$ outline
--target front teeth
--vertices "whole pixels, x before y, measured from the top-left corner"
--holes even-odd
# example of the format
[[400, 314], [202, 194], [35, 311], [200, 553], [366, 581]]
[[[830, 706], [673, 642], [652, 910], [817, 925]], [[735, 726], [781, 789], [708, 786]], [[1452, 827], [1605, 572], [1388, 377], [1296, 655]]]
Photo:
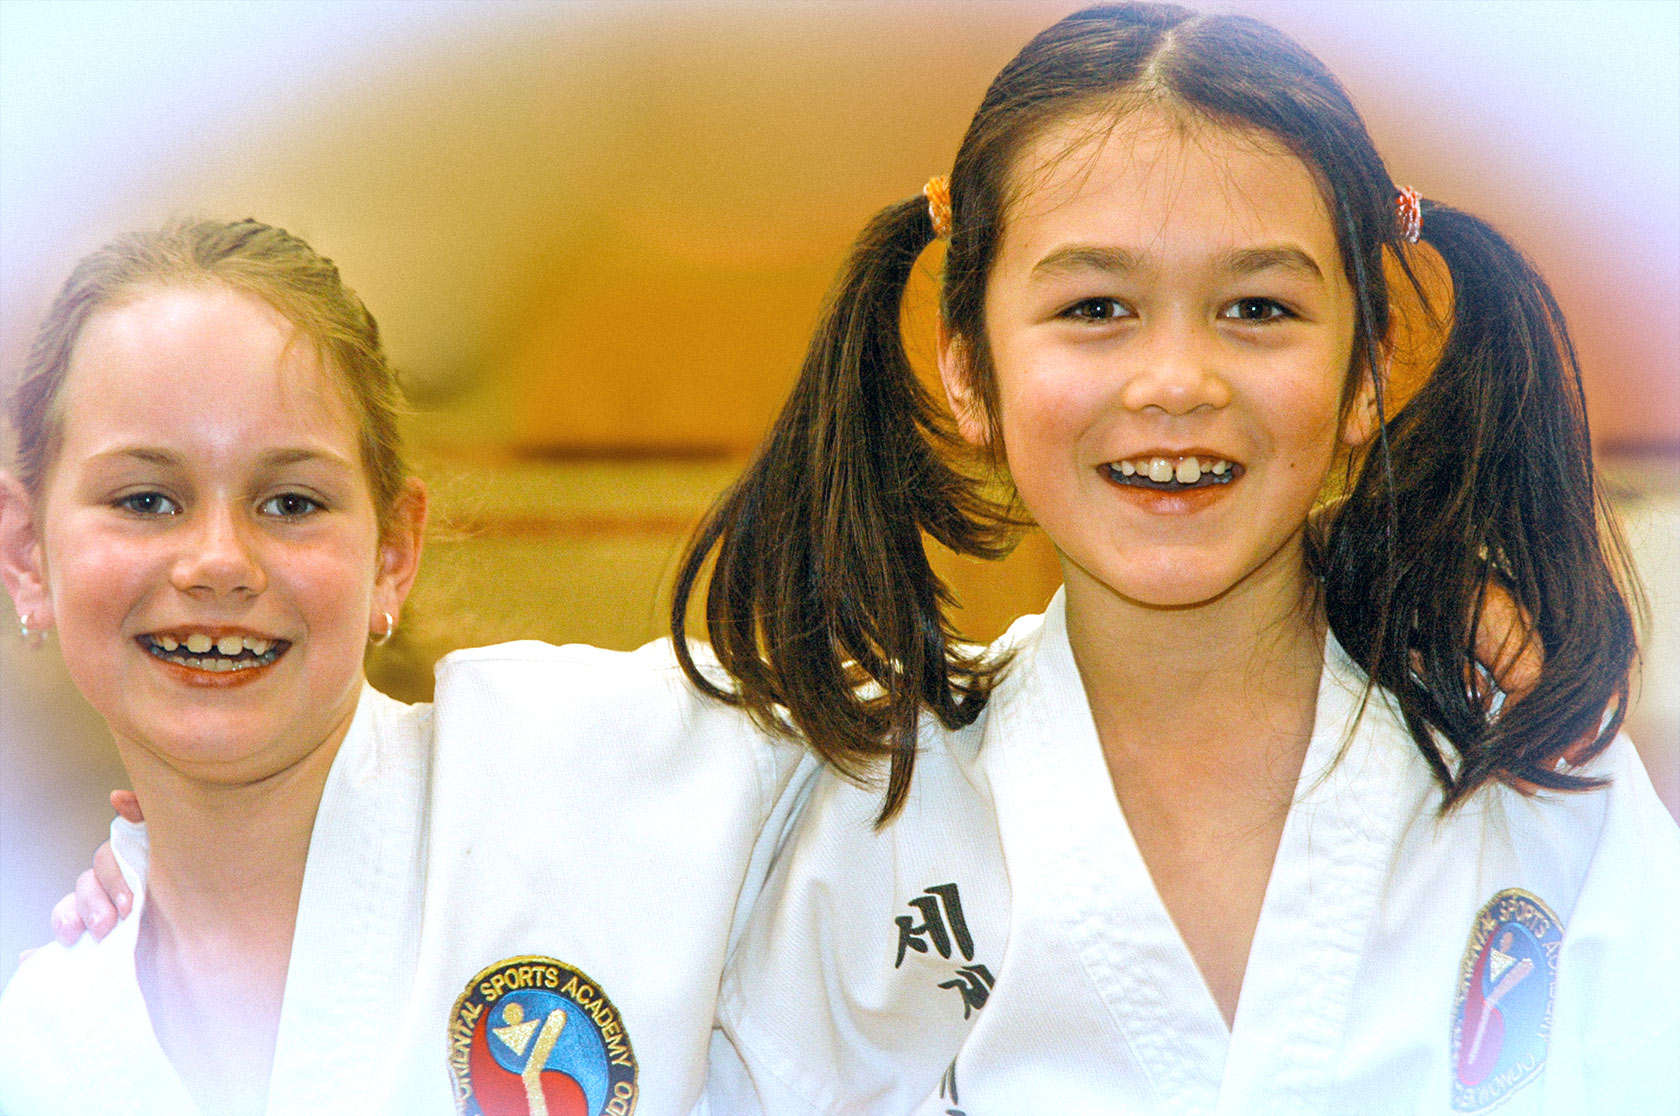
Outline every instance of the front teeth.
[[283, 648], [278, 642], [251, 636], [227, 635], [215, 639], [203, 633], [191, 633], [183, 641], [167, 635], [146, 637], [146, 645], [154, 655], [185, 666], [212, 672], [238, 671], [268, 664], [277, 659]]
[[1125, 460], [1108, 466], [1110, 473], [1126, 483], [1136, 484], [1146, 481], [1164, 485], [1174, 483], [1185, 486], [1215, 483], [1228, 483], [1234, 476], [1232, 463], [1224, 459], [1203, 459], [1193, 456], [1174, 458], [1163, 456]]

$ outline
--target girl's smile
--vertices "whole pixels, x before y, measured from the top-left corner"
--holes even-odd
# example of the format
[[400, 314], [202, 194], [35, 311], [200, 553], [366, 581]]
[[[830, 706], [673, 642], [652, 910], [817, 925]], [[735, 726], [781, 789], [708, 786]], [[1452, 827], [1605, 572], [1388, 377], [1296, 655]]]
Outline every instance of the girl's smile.
[[183, 680], [192, 684], [228, 686], [246, 684], [261, 676], [259, 672], [275, 663], [290, 647], [288, 641], [233, 631], [216, 634], [200, 629], [190, 631], [158, 632], [136, 638], [141, 647], [162, 661], [178, 666], [184, 671]]
[[[1147, 607], [1179, 607], [1211, 601], [1251, 579], [1302, 581], [1300, 533], [1337, 446], [1352, 349], [1354, 309], [1334, 233], [1318, 185], [1303, 163], [1274, 139], [1232, 131], [1146, 106], [1110, 124], [1107, 118], [1080, 119], [1051, 130], [1022, 154], [1015, 177], [1020, 196], [1009, 212], [986, 297], [987, 340], [997, 376], [998, 426], [1011, 474], [1024, 502], [1062, 554], [1071, 600], [1096, 587]], [[990, 434], [974, 407], [961, 342], [947, 345], [942, 366], [965, 435], [978, 440]]]
[[329, 757], [356, 707], [370, 619], [397, 608], [353, 414], [342, 386], [286, 318], [254, 296], [211, 284], [150, 289], [92, 316], [77, 343], [59, 403], [62, 441], [42, 492], [40, 522], [45, 579], [64, 656], [76, 682], [111, 725], [128, 762], [160, 762], [183, 773], [230, 782], [252, 781], [295, 764], [325, 745]]

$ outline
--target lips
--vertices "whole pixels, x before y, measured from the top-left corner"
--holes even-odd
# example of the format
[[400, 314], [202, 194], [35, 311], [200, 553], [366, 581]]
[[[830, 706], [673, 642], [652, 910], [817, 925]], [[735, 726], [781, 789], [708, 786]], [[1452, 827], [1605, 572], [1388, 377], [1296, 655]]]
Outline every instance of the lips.
[[290, 646], [290, 642], [255, 634], [226, 632], [214, 634], [199, 629], [151, 633], [137, 637], [136, 642], [154, 657], [185, 668], [213, 673], [229, 673], [249, 670], [270, 665], [282, 656]]
[[1110, 480], [1120, 485], [1164, 492], [1172, 492], [1227, 485], [1242, 474], [1243, 466], [1225, 458], [1204, 454], [1147, 454], [1106, 463], [1103, 467]]

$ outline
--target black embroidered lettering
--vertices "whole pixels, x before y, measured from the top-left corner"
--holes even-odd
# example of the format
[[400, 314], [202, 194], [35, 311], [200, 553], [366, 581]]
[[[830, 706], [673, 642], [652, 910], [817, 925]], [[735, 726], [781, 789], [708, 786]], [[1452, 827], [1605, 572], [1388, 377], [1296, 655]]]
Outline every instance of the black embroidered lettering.
[[944, 959], [951, 959], [953, 939], [964, 960], [973, 961], [974, 945], [962, 908], [958, 887], [954, 882], [926, 887], [923, 895], [909, 900], [908, 904], [918, 910], [922, 917], [920, 924], [911, 916], [895, 916], [899, 939], [894, 968], [901, 967], [908, 949], [925, 954], [932, 948]]
[[989, 997], [990, 991], [995, 981], [988, 968], [984, 964], [967, 966], [957, 970], [957, 978], [940, 983], [937, 987], [957, 989], [963, 999], [964, 1019], [970, 1018], [972, 1011], [983, 1008]]

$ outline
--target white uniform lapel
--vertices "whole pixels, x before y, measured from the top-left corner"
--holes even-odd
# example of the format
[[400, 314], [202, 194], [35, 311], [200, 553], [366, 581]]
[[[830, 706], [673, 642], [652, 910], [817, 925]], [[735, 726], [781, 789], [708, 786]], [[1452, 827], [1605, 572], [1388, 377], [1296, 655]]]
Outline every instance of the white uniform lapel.
[[[1118, 806], [1066, 633], [1064, 600], [1060, 592], [1051, 602], [1035, 640], [1028, 644], [994, 700], [981, 757], [990, 771], [1014, 904], [1008, 951], [992, 1000], [958, 1062], [957, 1080], [1008, 1077], [1000, 1094], [988, 1083], [976, 1093], [1067, 1100], [1071, 1081], [1087, 1082], [1092, 1103], [1115, 1097], [1151, 1097], [1143, 1112], [1212, 1113], [1228, 1038], [1223, 1021], [1155, 889]], [[1041, 1036], [1031, 1055], [1008, 1052], [1020, 1048], [1019, 1022], [1043, 1014], [1021, 1000], [1035, 997], [1054, 1008], [1060, 1038]]]
[[327, 780], [312, 835], [279, 1029], [269, 1103], [269, 1112], [365, 1112], [378, 1110], [385, 1091], [410, 989], [417, 938], [424, 805], [429, 763], [429, 707], [408, 708], [367, 687]]
[[1273, 867], [1244, 978], [1221, 1095], [1220, 1114], [1320, 1112], [1346, 1029], [1357, 976], [1390, 865], [1400, 820], [1417, 814], [1419, 796], [1431, 789], [1406, 762], [1410, 740], [1396, 740], [1383, 691], [1372, 690], [1364, 717], [1365, 679], [1331, 635], [1327, 637], [1313, 736]]

